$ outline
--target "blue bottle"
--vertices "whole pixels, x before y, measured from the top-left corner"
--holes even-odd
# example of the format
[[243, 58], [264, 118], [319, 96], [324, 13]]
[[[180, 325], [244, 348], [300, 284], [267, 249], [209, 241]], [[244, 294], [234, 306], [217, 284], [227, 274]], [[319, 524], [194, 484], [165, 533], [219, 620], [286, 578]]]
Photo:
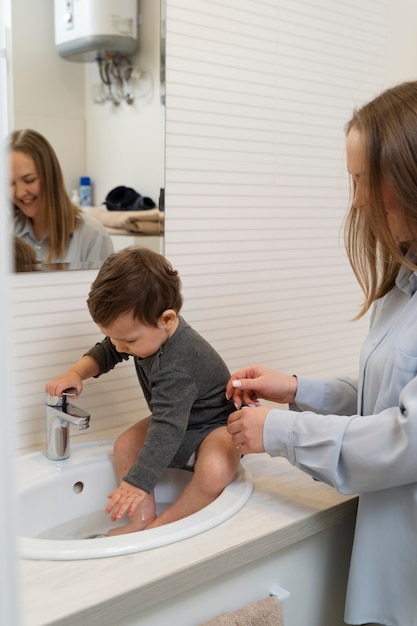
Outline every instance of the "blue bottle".
[[90, 177], [80, 177], [79, 198], [80, 196], [80, 206], [92, 206], [92, 192], [91, 181]]

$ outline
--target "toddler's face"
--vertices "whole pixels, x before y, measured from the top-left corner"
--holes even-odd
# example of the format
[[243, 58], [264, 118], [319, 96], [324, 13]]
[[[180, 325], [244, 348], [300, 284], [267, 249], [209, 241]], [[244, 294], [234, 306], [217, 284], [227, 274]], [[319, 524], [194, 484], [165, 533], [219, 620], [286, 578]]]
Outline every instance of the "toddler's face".
[[113, 323], [106, 327], [98, 325], [102, 333], [110, 338], [117, 351], [144, 358], [155, 354], [168, 339], [172, 331], [171, 329], [167, 327], [163, 320], [159, 322], [157, 327], [148, 326], [134, 318], [131, 312], [120, 315]]

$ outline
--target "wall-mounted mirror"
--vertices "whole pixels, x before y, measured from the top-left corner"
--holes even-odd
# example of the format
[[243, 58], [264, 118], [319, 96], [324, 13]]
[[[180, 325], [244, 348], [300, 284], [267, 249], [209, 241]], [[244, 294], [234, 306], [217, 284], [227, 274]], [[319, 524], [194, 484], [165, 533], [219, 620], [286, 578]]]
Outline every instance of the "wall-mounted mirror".
[[[63, 171], [66, 188], [69, 194], [78, 189], [81, 176], [91, 177], [93, 193], [91, 209], [86, 209], [108, 229], [115, 251], [131, 245], [142, 245], [163, 253], [163, 217], [160, 205], [161, 191], [164, 187], [165, 115], [161, 66], [161, 12], [160, 2], [153, 0], [138, 0], [138, 39], [136, 51], [129, 56], [127, 95], [125, 99], [108, 97], [106, 78], [97, 61], [87, 63], [65, 59], [58, 54], [55, 43], [54, 14], [54, 0], [11, 0], [11, 57], [10, 88], [12, 95], [11, 130], [27, 128], [35, 129], [47, 138], [55, 150]], [[103, 203], [110, 191], [119, 186], [132, 188], [143, 197], [150, 198], [155, 202], [157, 215], [149, 213], [149, 221], [158, 223], [144, 225], [132, 219], [129, 211], [116, 212], [108, 211]], [[73, 0], [72, 6], [89, 0]], [[50, 269], [60, 269], [53, 265]]]

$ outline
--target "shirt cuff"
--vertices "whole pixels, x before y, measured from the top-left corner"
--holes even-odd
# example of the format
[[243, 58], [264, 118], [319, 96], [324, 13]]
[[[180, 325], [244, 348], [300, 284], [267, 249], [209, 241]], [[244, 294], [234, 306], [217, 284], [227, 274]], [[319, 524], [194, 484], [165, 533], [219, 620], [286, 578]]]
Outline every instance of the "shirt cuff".
[[294, 401], [295, 405], [302, 411], [309, 410], [313, 407], [317, 408], [323, 406], [325, 395], [326, 382], [324, 379], [310, 378], [296, 375], [298, 383], [296, 395]]
[[286, 457], [291, 463], [295, 463], [294, 444], [294, 425], [298, 412], [289, 410], [272, 409], [267, 415], [264, 423], [263, 442], [265, 451], [271, 456], [279, 456]]

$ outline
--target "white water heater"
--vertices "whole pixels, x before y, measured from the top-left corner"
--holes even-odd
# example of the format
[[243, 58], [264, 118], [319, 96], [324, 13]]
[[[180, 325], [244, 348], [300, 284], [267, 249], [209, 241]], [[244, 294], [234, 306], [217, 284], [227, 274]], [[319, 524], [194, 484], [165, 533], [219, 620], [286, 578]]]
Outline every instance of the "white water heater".
[[55, 43], [58, 54], [69, 61], [92, 62], [101, 54], [112, 53], [127, 55], [134, 53], [137, 46], [138, 14], [137, 0], [54, 0]]

